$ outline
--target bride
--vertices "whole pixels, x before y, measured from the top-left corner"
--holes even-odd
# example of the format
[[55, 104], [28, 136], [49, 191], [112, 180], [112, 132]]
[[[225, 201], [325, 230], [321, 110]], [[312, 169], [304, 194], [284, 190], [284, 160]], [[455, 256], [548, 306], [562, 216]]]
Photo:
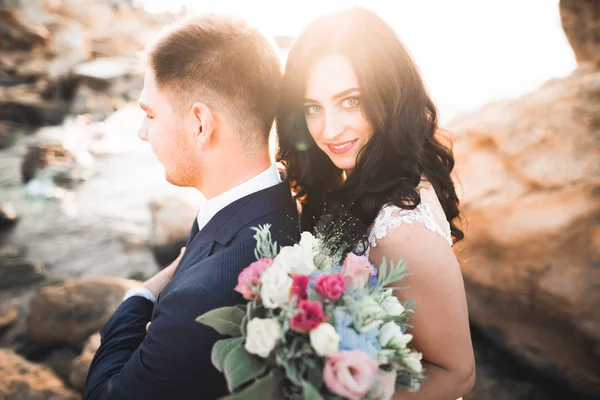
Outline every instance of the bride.
[[290, 51], [285, 72], [282, 105], [277, 119], [279, 148], [277, 158], [284, 164], [293, 189], [302, 206], [302, 230], [311, 230], [326, 207], [329, 213], [349, 206], [350, 213], [365, 223], [368, 246], [364, 250], [373, 264], [378, 265], [384, 256], [387, 260], [405, 260], [410, 274], [405, 281], [409, 288], [395, 293], [401, 301], [415, 299], [417, 306], [413, 331], [413, 346], [422, 353], [426, 379], [418, 392], [397, 391], [393, 399], [456, 399], [472, 389], [475, 377], [475, 364], [469, 328], [466, 298], [460, 267], [450, 246], [463, 238], [463, 233], [455, 222], [459, 215], [458, 200], [450, 174], [454, 164], [452, 152], [438, 138], [436, 109], [426, 90], [416, 65], [392, 28], [374, 13], [361, 8], [352, 8], [314, 20], [302, 33]]

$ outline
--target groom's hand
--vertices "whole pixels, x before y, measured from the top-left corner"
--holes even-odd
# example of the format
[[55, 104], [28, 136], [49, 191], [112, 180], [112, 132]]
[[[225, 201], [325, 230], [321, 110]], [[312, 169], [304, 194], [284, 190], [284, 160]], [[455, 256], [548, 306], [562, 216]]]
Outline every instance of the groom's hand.
[[174, 272], [178, 265], [180, 260], [184, 253], [186, 247], [182, 247], [179, 256], [168, 266], [149, 279], [145, 283], [144, 281], [143, 287], [147, 289], [156, 297], [158, 297], [158, 293], [163, 290], [172, 278]]

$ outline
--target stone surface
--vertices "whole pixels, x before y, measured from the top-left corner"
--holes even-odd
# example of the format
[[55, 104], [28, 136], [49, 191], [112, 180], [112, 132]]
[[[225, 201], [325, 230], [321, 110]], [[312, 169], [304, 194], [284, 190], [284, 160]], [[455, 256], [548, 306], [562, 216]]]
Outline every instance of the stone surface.
[[3, 39], [0, 43], [0, 50], [24, 50], [28, 51], [47, 46], [49, 42], [49, 32], [44, 26], [37, 26], [29, 24], [20, 17], [19, 13], [14, 10], [0, 8], [0, 35]]
[[18, 217], [15, 209], [13, 205], [9, 202], [0, 203], [0, 230], [8, 228], [14, 226], [18, 221]]
[[6, 400], [76, 400], [82, 398], [71, 390], [46, 366], [35, 364], [24, 359], [10, 350], [6, 349], [0, 349], [0, 398]]
[[14, 307], [6, 307], [2, 305], [0, 308], [0, 335], [9, 327], [15, 322], [18, 316], [18, 310]]
[[28, 260], [24, 257], [26, 249], [22, 246], [6, 245], [0, 248], [0, 289], [21, 286], [33, 283], [44, 279], [44, 270], [42, 264]]
[[168, 265], [179, 255], [181, 247], [185, 246], [195, 217], [197, 216], [198, 208], [190, 201], [186, 199], [171, 196], [165, 198], [154, 200], [149, 205], [152, 216], [152, 230], [150, 244], [156, 260], [160, 267], [164, 267]]
[[30, 301], [30, 310], [26, 322], [29, 335], [33, 340], [44, 343], [60, 342], [81, 344], [93, 333], [100, 330], [121, 303], [123, 296], [127, 289], [141, 284], [135, 281], [110, 277], [96, 277], [77, 280], [70, 280], [58, 285], [45, 287]]
[[597, 33], [600, 32], [600, 2], [596, 0], [560, 0], [560, 11], [561, 23], [578, 62], [593, 62], [600, 68], [600, 35]]
[[100, 333], [96, 333], [89, 338], [84, 345], [81, 355], [74, 359], [71, 365], [71, 371], [69, 376], [69, 380], [73, 388], [81, 392], [83, 391], [84, 386], [88, 371], [93, 358], [101, 343]]
[[566, 78], [550, 81], [538, 90], [517, 99], [491, 104], [471, 114], [459, 116], [447, 127], [457, 135], [454, 148], [463, 211], [467, 222], [466, 239], [455, 246], [456, 254], [464, 263], [462, 268], [467, 290], [471, 321], [490, 337], [538, 373], [567, 381], [581, 393], [600, 395], [600, 320], [596, 317], [600, 304], [600, 143], [600, 72], [590, 65], [576, 71]]

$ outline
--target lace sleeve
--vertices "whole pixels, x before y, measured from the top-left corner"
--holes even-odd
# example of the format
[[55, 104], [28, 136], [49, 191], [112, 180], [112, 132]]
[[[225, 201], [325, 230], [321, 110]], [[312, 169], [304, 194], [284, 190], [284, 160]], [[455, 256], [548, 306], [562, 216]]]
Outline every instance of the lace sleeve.
[[373, 227], [368, 236], [369, 247], [376, 247], [378, 239], [384, 238], [387, 234], [388, 228], [397, 228], [406, 223], [422, 223], [430, 230], [437, 233], [446, 239], [449, 245], [452, 246], [452, 241], [449, 223], [446, 220], [444, 226], [439, 226], [428, 202], [421, 202], [414, 210], [407, 210], [396, 206], [390, 205], [384, 206], [376, 217]]

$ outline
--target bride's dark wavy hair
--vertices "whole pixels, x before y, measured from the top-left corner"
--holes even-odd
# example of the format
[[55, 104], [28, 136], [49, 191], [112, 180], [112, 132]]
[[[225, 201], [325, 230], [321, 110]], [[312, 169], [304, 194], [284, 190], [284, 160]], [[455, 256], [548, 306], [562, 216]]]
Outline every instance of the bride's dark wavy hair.
[[[450, 174], [455, 165], [451, 146], [443, 144], [438, 127], [437, 110], [427, 91], [416, 65], [393, 29], [377, 15], [363, 8], [355, 7], [318, 18], [307, 26], [290, 50], [285, 71], [282, 99], [277, 118], [278, 149], [277, 160], [284, 164], [293, 190], [302, 206], [301, 228], [310, 231], [324, 212], [335, 214], [349, 211], [367, 226], [371, 224], [382, 207], [387, 204], [393, 204], [404, 209], [414, 209], [421, 201], [417, 187], [423, 178], [432, 184], [451, 227], [451, 233], [455, 242], [464, 238], [463, 231], [458, 227], [459, 201]], [[356, 166], [344, 182], [342, 170], [337, 168], [326, 154], [318, 148], [307, 129], [303, 108], [305, 88], [308, 70], [316, 60], [331, 53], [342, 54], [351, 62], [358, 80], [363, 115], [373, 127], [375, 133], [359, 153]]]

